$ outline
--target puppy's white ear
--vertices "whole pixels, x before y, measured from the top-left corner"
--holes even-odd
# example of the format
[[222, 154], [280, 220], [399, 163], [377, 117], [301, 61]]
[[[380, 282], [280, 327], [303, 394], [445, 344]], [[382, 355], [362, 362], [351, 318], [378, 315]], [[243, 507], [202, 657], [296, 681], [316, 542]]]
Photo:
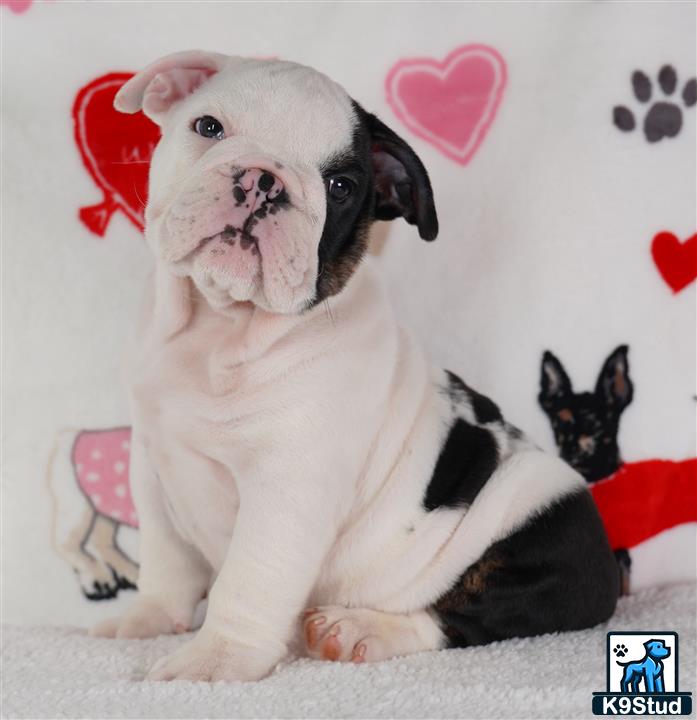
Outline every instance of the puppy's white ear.
[[222, 69], [227, 59], [225, 55], [200, 51], [185, 51], [166, 56], [155, 61], [124, 84], [116, 95], [114, 101], [115, 110], [130, 114], [143, 110], [144, 114], [158, 124], [173, 105], [192, 93], [207, 80]]

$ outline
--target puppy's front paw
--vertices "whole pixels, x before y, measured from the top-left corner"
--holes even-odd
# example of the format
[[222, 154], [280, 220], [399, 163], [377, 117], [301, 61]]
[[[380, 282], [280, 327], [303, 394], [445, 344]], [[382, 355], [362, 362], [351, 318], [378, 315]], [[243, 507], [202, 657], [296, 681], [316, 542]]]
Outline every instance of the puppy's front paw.
[[145, 679], [158, 681], [181, 680], [212, 682], [223, 680], [244, 682], [258, 680], [267, 675], [275, 663], [267, 659], [256, 649], [239, 644], [204, 626], [194, 639], [188, 642], [173, 653], [158, 660], [147, 675]]
[[160, 635], [184, 632], [188, 630], [188, 623], [173, 620], [158, 603], [152, 600], [138, 597], [127, 613], [120, 617], [108, 619], [99, 623], [89, 630], [89, 634], [96, 637], [117, 638], [148, 638]]

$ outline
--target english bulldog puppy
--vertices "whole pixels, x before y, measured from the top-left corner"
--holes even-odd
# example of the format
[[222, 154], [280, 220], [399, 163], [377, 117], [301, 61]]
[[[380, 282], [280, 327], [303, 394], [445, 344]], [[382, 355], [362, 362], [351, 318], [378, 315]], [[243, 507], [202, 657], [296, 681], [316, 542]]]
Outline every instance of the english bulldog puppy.
[[128, 364], [133, 429], [130, 478], [140, 524], [140, 571], [136, 601], [123, 617], [97, 625], [94, 635], [137, 638], [191, 630], [196, 605], [208, 595], [207, 615], [195, 637], [153, 666], [148, 679], [257, 680], [272, 671], [297, 633], [309, 657], [361, 663], [422, 651], [590, 627], [612, 616], [619, 590], [619, 572], [596, 509], [581, 477], [560, 459], [544, 453], [503, 419], [497, 406], [452, 373], [432, 366], [416, 340], [396, 324], [382, 284], [365, 252], [372, 221], [405, 218], [426, 241], [435, 239], [439, 227], [427, 171], [409, 145], [323, 74], [292, 62], [255, 60], [194, 51], [161, 58], [127, 82], [116, 96], [115, 107], [126, 114], [142, 111], [163, 129], [151, 164], [145, 234], [156, 263]]

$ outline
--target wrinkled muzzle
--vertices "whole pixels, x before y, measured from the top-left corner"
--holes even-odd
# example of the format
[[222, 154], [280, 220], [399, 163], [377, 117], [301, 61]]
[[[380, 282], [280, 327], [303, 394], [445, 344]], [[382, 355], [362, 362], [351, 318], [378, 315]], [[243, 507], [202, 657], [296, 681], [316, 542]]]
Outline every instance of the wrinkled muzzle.
[[317, 250], [324, 220], [324, 192], [319, 178], [302, 177], [279, 160], [259, 155], [247, 155], [204, 167], [187, 180], [165, 213], [159, 237], [159, 254], [177, 275], [189, 275], [214, 308], [221, 309], [235, 302], [250, 301], [269, 311], [287, 313], [302, 310], [314, 299], [317, 268]]

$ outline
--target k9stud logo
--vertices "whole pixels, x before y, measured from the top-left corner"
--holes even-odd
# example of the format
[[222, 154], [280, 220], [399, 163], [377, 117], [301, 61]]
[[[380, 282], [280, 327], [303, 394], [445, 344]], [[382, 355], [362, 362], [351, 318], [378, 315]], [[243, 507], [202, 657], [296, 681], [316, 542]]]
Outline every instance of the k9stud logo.
[[671, 631], [610, 632], [607, 636], [606, 661], [607, 673], [607, 691], [594, 693], [592, 708], [595, 715], [690, 715], [692, 708], [691, 692], [678, 692], [678, 634]]

